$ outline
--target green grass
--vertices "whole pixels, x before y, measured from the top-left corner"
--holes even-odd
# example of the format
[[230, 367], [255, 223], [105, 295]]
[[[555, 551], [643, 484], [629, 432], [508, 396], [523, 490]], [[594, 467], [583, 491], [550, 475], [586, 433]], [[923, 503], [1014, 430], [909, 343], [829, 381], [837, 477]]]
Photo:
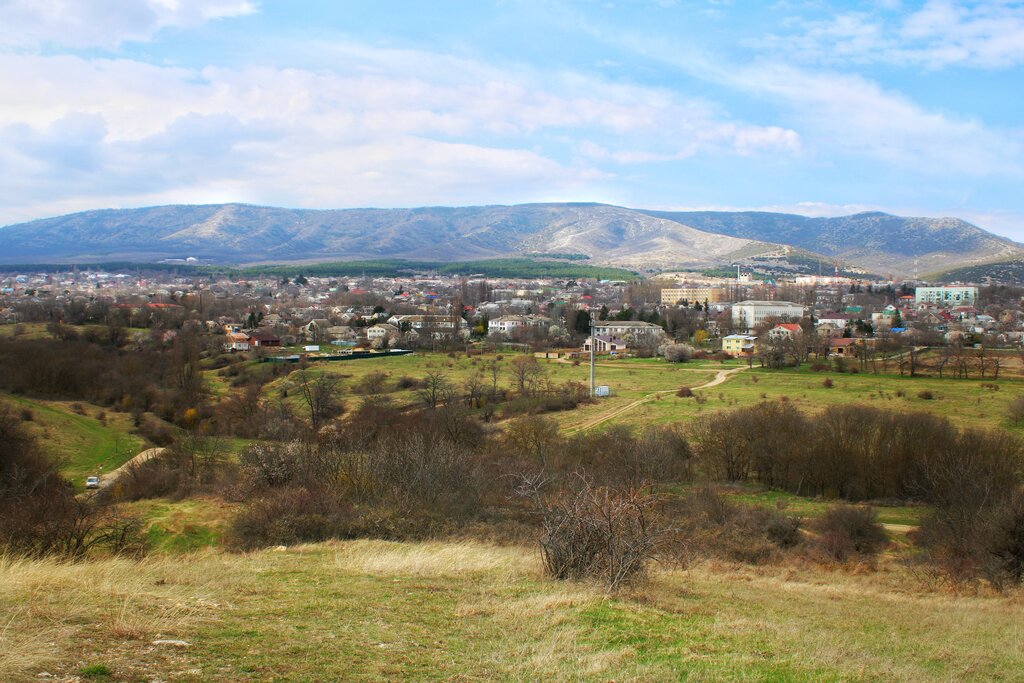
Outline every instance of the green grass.
[[[1001, 428], [1021, 433], [1024, 428], [1009, 421], [1005, 408], [1014, 397], [1024, 394], [1024, 383], [1019, 379], [1002, 378], [997, 381], [902, 377], [898, 375], [853, 374], [829, 372], [814, 372], [805, 366], [799, 370], [767, 370], [756, 367], [738, 373], [723, 384], [701, 392], [708, 399], [704, 405], [690, 399], [670, 397], [643, 405], [622, 418], [635, 425], [660, 424], [691, 420], [706, 412], [752, 405], [764, 400], [787, 400], [812, 414], [830, 405], [863, 404], [894, 411], [919, 410], [950, 418], [959, 427]], [[931, 391], [935, 398], [928, 401], [919, 397], [921, 391]], [[998, 385], [998, 391], [983, 387], [983, 382]], [[825, 378], [832, 379], [833, 388], [824, 388]]]
[[[130, 415], [107, 411], [103, 422], [97, 417], [104, 409], [85, 403], [31, 400], [4, 394], [1, 399], [13, 404], [18, 411], [29, 410], [34, 418], [28, 424], [32, 432], [38, 437], [43, 448], [60, 461], [62, 470], [77, 488], [84, 488], [84, 477], [104, 474], [115, 469], [146, 447], [144, 439], [129, 433], [132, 427]], [[80, 406], [85, 414], [76, 413], [71, 406]]]
[[111, 675], [111, 671], [109, 667], [104, 664], [89, 664], [81, 668], [78, 673], [83, 677], [91, 679], [106, 679]]
[[230, 516], [235, 507], [217, 499], [203, 498], [192, 498], [180, 501], [156, 500], [144, 500], [124, 505], [126, 511], [141, 518], [144, 524], [147, 547], [150, 552], [179, 554], [220, 545]]
[[18, 324], [8, 324], [0, 325], [0, 337], [17, 337], [21, 339], [49, 339], [53, 337], [47, 330], [47, 323], [22, 323]]
[[[566, 426], [587, 420], [617, 406], [626, 404], [658, 391], [673, 391], [684, 385], [695, 385], [710, 380], [718, 370], [728, 366], [715, 362], [700, 361], [686, 364], [666, 364], [660, 360], [642, 359], [607, 360], [602, 359], [596, 373], [597, 383], [611, 386], [612, 396], [574, 411], [551, 415]], [[511, 353], [487, 354], [470, 358], [463, 353], [450, 355], [443, 353], [418, 352], [411, 355], [339, 362], [314, 363], [309, 372], [334, 374], [343, 378], [342, 392], [348, 409], [354, 408], [362, 399], [349, 390], [368, 374], [381, 371], [388, 376], [390, 386], [404, 375], [420, 379], [430, 372], [443, 372], [450, 382], [460, 385], [473, 374], [486, 373], [486, 366], [497, 359], [501, 367], [499, 386], [512, 389], [510, 362], [521, 354]], [[551, 359], [538, 359], [539, 364], [548, 380], [556, 384], [574, 381], [586, 385], [589, 381], [589, 369], [585, 360], [576, 366]], [[418, 400], [415, 390], [391, 391], [388, 396], [397, 406], [413, 406]], [[266, 385], [265, 395], [276, 395], [292, 382], [285, 377]], [[299, 397], [290, 394], [289, 401], [296, 410], [300, 410]]]
[[[812, 519], [822, 516], [827, 510], [838, 502], [803, 497], [783, 491], [767, 490], [757, 490], [750, 487], [724, 487], [720, 490], [729, 500], [750, 505], [759, 505], [780, 510], [787, 514]], [[920, 505], [906, 506], [875, 505], [879, 521], [884, 524], [907, 526], [918, 526], [929, 508]]]
[[[895, 411], [921, 410], [949, 418], [960, 427], [1000, 428], [1024, 434], [1024, 425], [1013, 424], [1006, 415], [1008, 402], [1024, 393], [1024, 380], [1004, 375], [999, 381], [926, 377], [902, 377], [896, 374], [813, 372], [807, 364], [800, 369], [768, 370], [756, 366], [729, 377], [723, 384], [696, 392], [707, 401], [675, 397], [674, 392], [683, 386], [693, 387], [710, 381], [719, 370], [746, 367], [744, 362], [693, 361], [683, 364], [669, 364], [658, 358], [613, 360], [601, 358], [596, 371], [597, 383], [611, 386], [612, 395], [574, 410], [549, 415], [567, 430], [575, 430], [642, 399], [650, 399], [594, 428], [603, 430], [620, 423], [638, 427], [688, 422], [708, 412], [753, 405], [763, 400], [787, 400], [812, 414], [830, 405], [864, 404]], [[488, 362], [501, 356], [500, 387], [511, 388], [510, 362], [518, 353], [487, 354], [468, 358], [463, 354], [419, 352], [411, 355], [335, 363], [314, 363], [310, 372], [326, 372], [344, 377], [342, 392], [349, 411], [361, 401], [350, 389], [370, 372], [384, 372], [392, 385], [402, 375], [421, 379], [428, 372], [442, 372], [456, 385], [463, 383], [471, 374], [484, 372]], [[586, 358], [577, 366], [542, 358], [539, 362], [549, 380], [557, 384], [572, 380], [586, 385], [590, 380]], [[415, 406], [418, 399], [414, 390], [388, 392], [388, 397], [399, 407]], [[290, 384], [288, 379], [278, 379], [266, 386], [266, 395], [275, 397]], [[212, 375], [211, 382], [219, 392], [228, 392], [225, 379]], [[935, 398], [929, 401], [919, 397], [922, 391], [930, 391]], [[299, 410], [298, 396], [290, 395], [288, 401]], [[825, 378], [832, 380], [832, 389], [824, 386]], [[995, 384], [997, 391], [981, 385]]]
[[[536, 548], [498, 547], [477, 543], [401, 543], [349, 541], [235, 555], [210, 550], [181, 556], [155, 556], [143, 561], [103, 560], [74, 564], [0, 561], [0, 619], [18, 615], [19, 627], [6, 644], [19, 656], [0, 660], [0, 678], [19, 680], [44, 669], [61, 677], [99, 661], [127, 680], [239, 681], [244, 680], [652, 681], [656, 680], [845, 681], [1017, 681], [1024, 664], [1024, 632], [1020, 627], [1020, 596], [958, 596], [921, 590], [898, 564], [869, 575], [801, 566], [760, 567], [702, 564], [685, 571], [655, 567], [649, 586], [611, 598], [591, 585], [556, 582], [542, 577]], [[156, 637], [185, 640], [188, 647], [152, 646]]]

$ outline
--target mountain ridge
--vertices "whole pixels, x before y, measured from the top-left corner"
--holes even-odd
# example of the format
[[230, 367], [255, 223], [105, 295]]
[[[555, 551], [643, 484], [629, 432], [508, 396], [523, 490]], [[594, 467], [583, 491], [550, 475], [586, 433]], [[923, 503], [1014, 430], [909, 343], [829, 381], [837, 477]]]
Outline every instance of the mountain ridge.
[[11, 264], [36, 262], [83, 263], [116, 260], [155, 260], [193, 256], [220, 263], [286, 262], [390, 258], [457, 260], [513, 257], [538, 252], [584, 253], [596, 264], [651, 270], [718, 266], [751, 261], [838, 259], [873, 272], [912, 275], [1024, 256], [1024, 246], [956, 218], [917, 218], [872, 211], [829, 219], [767, 212], [657, 211], [586, 202], [450, 207], [323, 209], [294, 209], [238, 203], [198, 205], [168, 205], [127, 209], [99, 209], [42, 219], [0, 228], [0, 262]]

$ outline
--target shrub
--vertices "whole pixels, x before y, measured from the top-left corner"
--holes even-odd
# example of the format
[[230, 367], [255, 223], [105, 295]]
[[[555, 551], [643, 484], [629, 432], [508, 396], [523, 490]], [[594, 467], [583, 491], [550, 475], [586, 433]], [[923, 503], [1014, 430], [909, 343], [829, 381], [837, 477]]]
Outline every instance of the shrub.
[[691, 388], [687, 386], [682, 386], [676, 393], [677, 397], [686, 398], [693, 397], [694, 393]]
[[834, 381], [830, 378], [825, 378], [823, 381], [823, 387], [827, 389], [830, 389], [834, 387]]
[[1008, 416], [1011, 421], [1015, 423], [1024, 422], [1024, 396], [1018, 396], [1011, 401], [1008, 406]]
[[815, 372], [822, 372], [830, 370], [830, 366], [826, 363], [823, 363], [819, 361], [812, 364], [810, 369]]
[[23, 408], [20, 414], [21, 420], [25, 422], [29, 422], [34, 420], [34, 414], [32, 410], [27, 408]]
[[785, 516], [781, 512], [764, 507], [732, 503], [709, 487], [676, 502], [671, 519], [672, 525], [680, 529], [681, 537], [677, 551], [683, 555], [682, 560], [689, 560], [698, 557], [712, 557], [753, 564], [762, 564], [778, 560], [782, 551], [796, 546], [801, 539], [799, 518]]
[[930, 390], [922, 390], [917, 395], [919, 399], [924, 400], [932, 400], [935, 398], [934, 393]]
[[284, 545], [347, 537], [353, 517], [351, 506], [344, 504], [337, 498], [322, 491], [314, 491], [301, 487], [292, 486], [268, 491], [262, 496], [250, 502], [231, 522], [226, 539], [230, 547], [247, 550], [274, 545]]
[[1018, 491], [1007, 495], [996, 490], [992, 499], [981, 502], [974, 500], [942, 505], [924, 520], [916, 540], [925, 548], [939, 575], [953, 583], [983, 579], [998, 589], [1024, 582], [1024, 493]]
[[366, 395], [373, 395], [383, 393], [388, 377], [386, 373], [379, 371], [375, 371], [369, 373], [353, 386], [353, 392], [357, 394]]
[[666, 361], [671, 362], [688, 362], [694, 356], [694, 348], [687, 344], [677, 343], [667, 344], [660, 347], [659, 351]]
[[416, 378], [404, 375], [398, 378], [396, 385], [399, 390], [416, 389], [421, 386], [421, 381]]
[[854, 554], [862, 556], [873, 556], [888, 542], [883, 526], [877, 522], [877, 510], [867, 507], [840, 504], [830, 508], [816, 524], [819, 535], [819, 545], [831, 559], [842, 562]]
[[781, 548], [790, 548], [796, 546], [801, 539], [800, 530], [801, 523], [799, 517], [791, 517], [776, 513], [768, 515], [764, 527], [764, 531], [767, 538]]
[[599, 488], [581, 475], [572, 486], [552, 496], [542, 496], [539, 482], [524, 480], [521, 492], [533, 500], [541, 520], [543, 531], [540, 543], [545, 571], [551, 577], [563, 580], [595, 579], [601, 582], [607, 590], [612, 591], [645, 579], [648, 562], [653, 558], [664, 535], [650, 520], [655, 497], [645, 490]]
[[114, 487], [113, 493], [118, 501], [127, 501], [167, 497], [180, 498], [188, 494], [191, 482], [191, 478], [184, 464], [171, 457], [155, 457], [141, 463], [130, 465]]
[[138, 433], [156, 446], [165, 447], [170, 445], [174, 442], [175, 438], [174, 432], [172, 427], [158, 418], [148, 415], [142, 417], [137, 429]]

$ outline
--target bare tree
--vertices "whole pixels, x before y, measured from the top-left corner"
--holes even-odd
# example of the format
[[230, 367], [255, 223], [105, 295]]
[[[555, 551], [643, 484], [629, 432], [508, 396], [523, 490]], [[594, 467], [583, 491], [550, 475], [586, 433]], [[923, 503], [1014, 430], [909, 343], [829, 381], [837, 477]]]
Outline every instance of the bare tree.
[[295, 380], [308, 410], [312, 429], [317, 432], [324, 422], [341, 414], [344, 408], [338, 393], [338, 388], [341, 382], [340, 378], [327, 373], [320, 373], [314, 376], [310, 371], [305, 370], [295, 374]]
[[438, 371], [432, 371], [425, 374], [421, 385], [416, 393], [426, 407], [434, 409], [439, 405], [446, 402], [451, 398], [453, 391], [453, 387], [445, 373]]
[[536, 393], [538, 383], [542, 377], [543, 373], [543, 369], [538, 363], [535, 357], [531, 355], [522, 355], [514, 358], [510, 363], [510, 368], [513, 378], [513, 383], [518, 393], [525, 396]]
[[485, 396], [486, 389], [482, 375], [475, 373], [468, 376], [463, 385], [467, 407], [475, 409], [480, 408]]

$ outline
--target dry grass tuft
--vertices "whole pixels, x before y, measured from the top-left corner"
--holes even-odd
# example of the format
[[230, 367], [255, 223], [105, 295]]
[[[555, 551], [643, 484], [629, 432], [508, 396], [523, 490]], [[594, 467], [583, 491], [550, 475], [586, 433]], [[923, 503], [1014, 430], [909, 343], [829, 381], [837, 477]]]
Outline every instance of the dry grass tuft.
[[357, 540], [334, 545], [342, 545], [343, 549], [335, 553], [335, 565], [346, 570], [390, 576], [397, 575], [428, 577], [442, 577], [495, 572], [521, 574], [527, 574], [532, 569], [536, 570], [537, 558], [521, 548], [493, 546], [471, 541], [443, 542], [404, 543], [368, 540]]

